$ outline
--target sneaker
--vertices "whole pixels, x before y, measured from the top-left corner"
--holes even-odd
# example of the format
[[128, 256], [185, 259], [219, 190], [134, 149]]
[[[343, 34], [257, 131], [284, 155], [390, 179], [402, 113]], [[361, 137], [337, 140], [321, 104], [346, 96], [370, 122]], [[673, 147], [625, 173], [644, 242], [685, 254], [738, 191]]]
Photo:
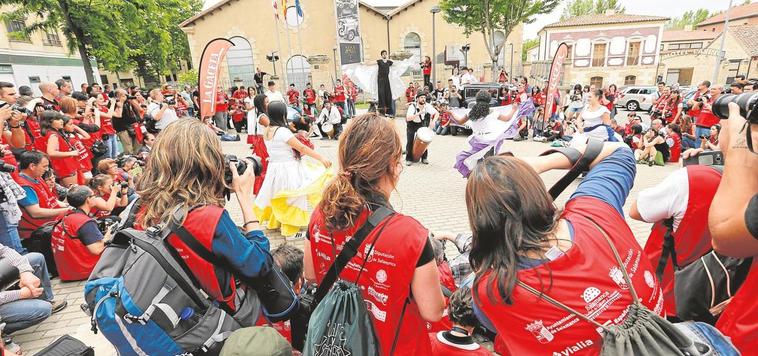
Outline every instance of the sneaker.
[[429, 163], [427, 159], [422, 159], [421, 162], [422, 164], [426, 164], [428, 165]]
[[405, 162], [406, 166], [411, 166], [412, 165], [412, 161], [407, 161]]
[[305, 238], [306, 232], [304, 231], [300, 231], [295, 234], [296, 235], [290, 236], [286, 236], [285, 239], [286, 242], [292, 242], [303, 241]]
[[654, 165], [654, 161], [648, 161], [648, 166], [651, 167]]
[[54, 314], [66, 308], [67, 306], [67, 301], [63, 300], [53, 300], [49, 302], [52, 304], [52, 310], [51, 314]]

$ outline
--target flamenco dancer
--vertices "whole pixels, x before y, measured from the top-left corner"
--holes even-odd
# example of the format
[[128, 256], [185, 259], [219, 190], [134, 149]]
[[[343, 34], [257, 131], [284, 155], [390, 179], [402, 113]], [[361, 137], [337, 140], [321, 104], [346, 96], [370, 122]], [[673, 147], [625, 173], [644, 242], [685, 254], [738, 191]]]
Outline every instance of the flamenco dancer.
[[475, 165], [489, 153], [497, 153], [500, 149], [504, 140], [515, 137], [518, 133], [518, 126], [519, 118], [532, 114], [535, 110], [532, 99], [524, 100], [516, 109], [514, 105], [495, 108], [490, 113], [490, 106], [491, 94], [485, 90], [480, 90], [476, 96], [476, 103], [470, 110], [461, 117], [457, 115], [466, 110], [451, 111], [451, 119], [460, 125], [467, 122], [473, 133], [468, 140], [470, 148], [459, 153], [456, 157], [456, 162], [454, 166], [466, 179]]
[[384, 116], [391, 115], [395, 115], [392, 106], [392, 95], [389, 76], [390, 68], [393, 64], [393, 61], [388, 59], [388, 53], [386, 50], [382, 50], [380, 54], [382, 59], [377, 60], [378, 70], [377, 76], [378, 94], [378, 103], [379, 113]]

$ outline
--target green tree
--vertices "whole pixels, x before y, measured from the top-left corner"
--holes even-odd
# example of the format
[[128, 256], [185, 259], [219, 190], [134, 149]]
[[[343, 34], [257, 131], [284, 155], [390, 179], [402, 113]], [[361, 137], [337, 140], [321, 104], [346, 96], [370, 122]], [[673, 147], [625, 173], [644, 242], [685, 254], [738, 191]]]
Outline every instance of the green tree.
[[688, 26], [694, 26], [711, 16], [711, 15], [707, 9], [702, 8], [695, 10], [689, 10], [684, 12], [681, 17], [675, 17], [670, 20], [666, 25], [666, 29], [672, 29], [679, 30], [684, 29]]
[[625, 8], [620, 4], [618, 0], [574, 0], [569, 3], [562, 13], [561, 20], [564, 20], [571, 17], [592, 14], [603, 14], [608, 10], [613, 10], [617, 13], [625, 13]]
[[503, 31], [506, 39], [515, 27], [522, 23], [526, 24], [535, 21], [534, 16], [552, 12], [561, 0], [441, 0], [440, 4], [445, 21], [463, 27], [466, 36], [479, 31], [483, 36], [484, 42], [492, 63], [492, 74], [494, 78], [497, 69], [495, 64], [503, 46], [496, 46], [494, 42], [494, 35], [496, 30]]
[[533, 39], [528, 39], [523, 41], [522, 48], [522, 62], [528, 61], [527, 60], [527, 55], [528, 51], [539, 46], [539, 38], [535, 38]]

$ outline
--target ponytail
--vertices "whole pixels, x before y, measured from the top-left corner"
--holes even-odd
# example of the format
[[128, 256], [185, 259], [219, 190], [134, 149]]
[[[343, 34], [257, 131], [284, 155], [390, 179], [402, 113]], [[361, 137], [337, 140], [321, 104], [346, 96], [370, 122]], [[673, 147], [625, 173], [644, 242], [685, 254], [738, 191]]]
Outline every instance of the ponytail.
[[365, 198], [359, 194], [353, 185], [352, 180], [352, 176], [349, 172], [343, 171], [327, 186], [323, 193], [320, 209], [325, 217], [326, 227], [331, 231], [339, 231], [354, 225], [354, 223], [363, 210], [366, 203]]

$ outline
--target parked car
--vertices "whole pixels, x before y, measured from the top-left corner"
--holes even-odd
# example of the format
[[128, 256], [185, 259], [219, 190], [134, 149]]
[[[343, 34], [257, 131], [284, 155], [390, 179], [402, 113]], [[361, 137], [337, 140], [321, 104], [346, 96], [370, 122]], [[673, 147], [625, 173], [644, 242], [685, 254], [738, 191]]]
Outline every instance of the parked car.
[[[464, 85], [462, 96], [466, 107], [470, 108], [474, 105], [476, 94], [481, 90], [485, 90], [489, 91], [492, 97], [489, 105], [494, 106], [500, 105], [497, 99], [497, 94], [502, 85], [495, 83], [477, 83], [475, 84], [470, 84]], [[464, 134], [469, 135], [472, 131], [468, 124], [460, 125], [451, 122], [449, 127], [451, 135], [455, 136], [459, 134]]]
[[619, 96], [616, 106], [624, 108], [629, 111], [636, 111], [640, 110], [647, 111], [651, 109], [654, 99], [654, 95], [657, 90], [655, 87], [649, 86], [641, 87], [643, 86], [630, 86], [623, 89], [622, 90]]

